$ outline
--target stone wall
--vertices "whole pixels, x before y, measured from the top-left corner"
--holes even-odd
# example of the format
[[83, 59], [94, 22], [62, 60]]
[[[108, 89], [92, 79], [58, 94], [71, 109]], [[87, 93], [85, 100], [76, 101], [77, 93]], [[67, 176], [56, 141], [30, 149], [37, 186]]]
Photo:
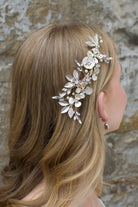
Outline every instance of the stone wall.
[[138, 25], [136, 20], [137, 14], [137, 0], [121, 0], [119, 1], [111, 0], [35, 0], [1, 0], [0, 3], [0, 152], [1, 156], [0, 163], [0, 168], [3, 166], [7, 159], [7, 146], [4, 138], [5, 134], [6, 124], [5, 115], [8, 110], [9, 103], [8, 98], [10, 96], [8, 88], [9, 77], [9, 73], [15, 52], [23, 40], [33, 31], [47, 24], [55, 22], [72, 22], [77, 21], [87, 23], [96, 26], [109, 33], [116, 44], [120, 51], [120, 63], [122, 64], [123, 72], [123, 77], [122, 84], [127, 94], [128, 103], [126, 108], [125, 115], [120, 128], [118, 131], [107, 136], [108, 149], [107, 150], [107, 160], [105, 170], [105, 176], [106, 184], [105, 184], [102, 197], [105, 202], [107, 207], [112, 207], [116, 206], [123, 207], [136, 206], [136, 191], [137, 193], [136, 185], [137, 167], [136, 158], [137, 154], [136, 150], [138, 129], [138, 69], [137, 71], [138, 65], [137, 59], [138, 55]]

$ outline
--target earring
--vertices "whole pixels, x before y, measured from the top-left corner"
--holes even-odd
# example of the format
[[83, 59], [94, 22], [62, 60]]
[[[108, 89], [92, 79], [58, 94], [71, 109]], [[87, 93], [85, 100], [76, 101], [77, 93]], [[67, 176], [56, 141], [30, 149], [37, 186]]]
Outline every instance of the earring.
[[104, 125], [105, 129], [108, 130], [109, 130], [109, 124], [106, 122]]

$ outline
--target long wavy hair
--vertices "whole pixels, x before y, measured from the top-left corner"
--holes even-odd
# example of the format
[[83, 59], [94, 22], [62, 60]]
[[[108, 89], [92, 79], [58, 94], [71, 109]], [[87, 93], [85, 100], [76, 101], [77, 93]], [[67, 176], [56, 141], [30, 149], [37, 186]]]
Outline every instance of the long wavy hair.
[[[4, 184], [0, 189], [0, 206], [4, 207], [9, 206], [41, 206], [45, 204], [45, 207], [67, 207], [76, 195], [86, 196], [88, 192], [93, 191], [99, 196], [101, 192], [105, 153], [105, 143], [99, 122], [99, 117], [97, 107], [97, 97], [100, 92], [105, 90], [112, 76], [115, 66], [115, 59], [116, 55], [114, 45], [107, 34], [93, 27], [83, 24], [67, 24], [61, 25], [55, 24], [51, 24], [31, 34], [23, 43], [18, 50], [14, 60], [11, 72], [11, 96], [10, 119], [8, 135], [9, 151], [9, 162], [2, 172]], [[58, 95], [66, 82], [65, 75], [72, 74], [76, 66], [74, 59], [81, 61], [86, 56], [88, 49], [86, 42], [89, 35], [93, 36], [96, 34], [101, 35], [103, 42], [100, 47], [100, 52], [114, 58], [109, 64], [101, 63], [101, 70], [98, 76], [98, 80], [92, 84], [93, 94], [85, 98], [79, 111], [81, 114], [82, 125], [72, 119], [69, 118], [67, 114], [61, 114], [61, 107], [58, 102], [52, 99], [52, 96]], [[33, 201], [23, 201], [21, 200], [33, 190], [43, 179], [46, 187], [41, 197]]]

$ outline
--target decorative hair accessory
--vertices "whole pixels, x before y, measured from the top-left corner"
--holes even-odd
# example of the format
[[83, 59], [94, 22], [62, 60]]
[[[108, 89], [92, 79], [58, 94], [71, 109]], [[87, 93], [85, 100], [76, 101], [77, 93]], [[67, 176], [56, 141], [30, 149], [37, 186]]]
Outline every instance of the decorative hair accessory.
[[[114, 58], [110, 57], [106, 57], [108, 56], [100, 53], [99, 49], [100, 45], [98, 44], [103, 42], [103, 41], [100, 36], [96, 34], [93, 39], [90, 35], [89, 37], [90, 41], [85, 42], [91, 49], [87, 52], [87, 56], [83, 58], [82, 62], [80, 64], [76, 59], [75, 62], [77, 66], [77, 70], [73, 70], [73, 76], [69, 75], [66, 75], [66, 78], [68, 81], [64, 86], [62, 89], [62, 93], [59, 93], [59, 96], [54, 96], [51, 98], [55, 99], [59, 99], [59, 104], [63, 107], [61, 111], [62, 114], [68, 112], [68, 116], [73, 119], [78, 121], [81, 125], [82, 123], [79, 117], [81, 113], [77, 112], [77, 108], [81, 106], [82, 105], [81, 100], [85, 98], [85, 95], [91, 95], [93, 91], [94, 90], [90, 87], [92, 82], [97, 80], [97, 75], [99, 74], [101, 65], [98, 63], [103, 62], [110, 63], [108, 62]], [[81, 72], [85, 75], [84, 76], [80, 81], [79, 79], [79, 73], [77, 72]]]

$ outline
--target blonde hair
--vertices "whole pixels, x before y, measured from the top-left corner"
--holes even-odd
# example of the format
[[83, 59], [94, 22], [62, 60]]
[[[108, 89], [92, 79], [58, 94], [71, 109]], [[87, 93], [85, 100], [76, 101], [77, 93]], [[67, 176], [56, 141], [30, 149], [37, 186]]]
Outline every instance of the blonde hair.
[[[0, 203], [3, 207], [8, 206], [20, 206], [20, 204], [38, 206], [45, 204], [45, 207], [65, 207], [79, 194], [85, 196], [90, 190], [95, 191], [97, 195], [100, 195], [102, 187], [102, 180], [104, 164], [105, 150], [105, 143], [99, 122], [99, 117], [97, 107], [97, 97], [100, 91], [105, 90], [112, 76], [115, 66], [115, 51], [114, 44], [106, 33], [85, 24], [68, 24], [61, 25], [51, 24], [31, 34], [23, 43], [17, 52], [11, 72], [12, 86], [11, 106], [10, 115], [10, 126], [8, 135], [10, 160], [8, 165], [3, 171], [3, 176], [6, 181], [4, 187], [0, 188]], [[64, 75], [71, 74], [76, 66], [74, 60], [81, 61], [86, 55], [88, 48], [85, 43], [88, 39], [88, 35], [94, 36], [96, 32], [104, 41], [101, 45], [100, 52], [108, 56], [112, 56], [113, 60], [110, 64], [102, 63], [101, 70], [97, 80], [93, 85], [93, 94], [85, 98], [82, 103], [82, 107], [79, 110], [81, 114], [82, 125], [71, 119], [65, 114], [61, 114], [61, 108], [56, 100], [51, 99], [61, 91], [66, 81]], [[47, 188], [40, 199], [30, 202], [21, 201], [31, 190], [41, 182], [43, 177]]]

